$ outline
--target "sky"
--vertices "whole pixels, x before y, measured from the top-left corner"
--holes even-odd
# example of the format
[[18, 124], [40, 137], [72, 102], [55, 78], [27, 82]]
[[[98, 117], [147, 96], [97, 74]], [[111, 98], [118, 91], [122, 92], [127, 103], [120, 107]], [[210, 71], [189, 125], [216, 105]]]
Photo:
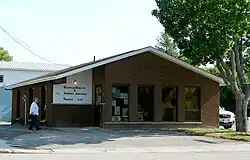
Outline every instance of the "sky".
[[[156, 8], [156, 4], [154, 0], [0, 0], [0, 25], [11, 34], [24, 42], [36, 53], [54, 63], [75, 65], [87, 62], [92, 61], [94, 56], [98, 59], [136, 49], [148, 46], [155, 46], [157, 37], [164, 29], [157, 19], [151, 15], [151, 11]], [[4, 33], [0, 29], [0, 46], [5, 47], [14, 58], [14, 61], [25, 62], [39, 62], [44, 63], [45, 61], [33, 55], [20, 46]]]

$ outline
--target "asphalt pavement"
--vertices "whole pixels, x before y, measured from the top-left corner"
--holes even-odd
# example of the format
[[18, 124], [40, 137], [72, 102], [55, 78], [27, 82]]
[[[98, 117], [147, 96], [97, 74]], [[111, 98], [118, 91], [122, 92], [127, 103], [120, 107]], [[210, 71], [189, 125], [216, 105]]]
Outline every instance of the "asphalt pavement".
[[162, 157], [169, 154], [174, 156], [179, 153], [183, 155], [200, 153], [204, 154], [216, 152], [217, 153], [225, 153], [230, 154], [235, 153], [236, 155], [240, 153], [245, 154], [245, 152], [250, 153], [250, 143], [227, 140], [201, 136], [189, 136], [182, 133], [169, 131], [159, 130], [110, 130], [99, 128], [44, 128], [40, 131], [31, 131], [27, 130], [27, 127], [21, 126], [7, 126], [0, 128], [0, 152], [5, 153], [10, 153], [21, 154], [22, 158], [26, 154], [43, 154], [44, 157], [49, 153], [57, 156], [79, 154], [79, 157], [84, 156], [83, 154], [94, 156], [102, 155], [103, 156], [110, 155], [111, 159], [117, 155], [124, 156], [131, 155], [135, 157], [139, 154], [146, 155], [154, 157], [153, 154], [159, 155]]
[[182, 133], [168, 131], [154, 130], [109, 130], [98, 128], [72, 128], [70, 129], [52, 130], [48, 129], [44, 129], [40, 131], [35, 131], [31, 132], [26, 129], [18, 130], [9, 129], [2, 131], [2, 140], [6, 140], [6, 144], [17, 148], [28, 149], [51, 150], [62, 149], [101, 148], [131, 148], [154, 147], [187, 147], [191, 146], [198, 147], [208, 146], [213, 147], [223, 145], [233, 146], [238, 145], [244, 144], [246, 143], [227, 140], [211, 138], [207, 137], [199, 136], [188, 136]]

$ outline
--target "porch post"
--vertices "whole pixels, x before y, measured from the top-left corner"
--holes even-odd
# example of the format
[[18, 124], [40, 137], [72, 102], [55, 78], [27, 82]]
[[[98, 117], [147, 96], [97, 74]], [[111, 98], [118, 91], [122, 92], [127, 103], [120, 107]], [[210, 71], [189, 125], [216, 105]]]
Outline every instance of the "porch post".
[[105, 86], [105, 91], [104, 89], [105, 95], [105, 103], [103, 107], [103, 122], [108, 122], [112, 121], [112, 85], [111, 83], [107, 83], [106, 81]]
[[129, 92], [129, 120], [130, 122], [134, 122], [138, 121], [136, 114], [137, 114], [137, 85], [133, 83], [130, 85]]
[[161, 85], [157, 84], [156, 83], [154, 90], [154, 120], [155, 122], [159, 122], [162, 121], [162, 110], [161, 106], [162, 107], [161, 103], [162, 93], [162, 89]]
[[179, 122], [183, 122], [185, 121], [185, 117], [184, 102], [184, 97], [185, 99], [184, 94], [184, 86], [180, 85], [178, 91], [178, 108], [177, 106], [178, 110], [178, 120]]

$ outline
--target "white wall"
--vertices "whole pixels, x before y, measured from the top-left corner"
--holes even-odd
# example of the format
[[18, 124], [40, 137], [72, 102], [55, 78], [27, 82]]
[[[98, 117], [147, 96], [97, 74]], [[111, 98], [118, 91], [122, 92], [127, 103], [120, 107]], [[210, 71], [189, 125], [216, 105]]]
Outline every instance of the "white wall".
[[0, 75], [4, 75], [4, 83], [0, 83], [0, 86], [5, 85], [5, 86], [8, 85], [20, 82], [26, 80], [37, 77], [38, 76], [49, 73], [51, 72], [42, 72], [30, 71], [26, 71], [10, 70], [1, 70], [0, 68]]
[[[88, 71], [83, 72], [72, 75], [68, 77], [67, 76], [66, 84], [59, 84], [53, 85], [53, 103], [58, 104], [92, 104], [92, 70], [88, 70]], [[73, 84], [73, 81], [77, 80], [77, 85]]]
[[12, 91], [10, 90], [5, 90], [5, 88], [1, 87], [0, 88], [0, 121], [10, 121], [11, 119], [11, 109], [12, 107], [11, 108], [12, 96]]
[[[10, 90], [5, 90], [4, 86], [5, 86], [16, 83], [26, 80], [31, 79], [29, 78], [34, 78], [41, 75], [49, 73], [50, 72], [45, 72], [27, 71], [9, 70], [1, 70], [0, 68], [0, 75], [4, 75], [4, 82], [2, 83], [0, 83], [0, 121], [10, 121], [11, 119], [11, 113], [12, 95], [12, 91]], [[1, 87], [2, 86], [4, 87]]]

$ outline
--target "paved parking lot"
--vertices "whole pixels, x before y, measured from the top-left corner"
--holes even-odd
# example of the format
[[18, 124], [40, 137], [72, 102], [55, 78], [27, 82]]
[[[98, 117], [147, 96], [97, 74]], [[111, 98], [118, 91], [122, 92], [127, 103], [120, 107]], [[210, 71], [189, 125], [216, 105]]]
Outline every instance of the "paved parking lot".
[[148, 147], [171, 147], [175, 146], [179, 147], [202, 146], [230, 145], [240, 144], [244, 142], [239, 142], [227, 140], [196, 136], [189, 136], [174, 132], [167, 131], [151, 130], [122, 130], [118, 131], [101, 129], [102, 128], [85, 128], [65, 129], [55, 130], [45, 129], [41, 131], [37, 131], [29, 132], [26, 128], [18, 130], [13, 129], [9, 128], [9, 129], [1, 131], [0, 138], [5, 141], [5, 146], [23, 148], [36, 149], [40, 149], [81, 148], [125, 148]]
[[245, 148], [250, 148], [250, 143], [241, 142], [198, 136], [188, 136], [181, 133], [175, 132], [166, 131], [158, 130], [107, 130], [99, 128], [55, 128], [57, 129], [49, 128], [44, 128], [40, 131], [30, 131], [26, 128], [22, 126], [16, 127], [12, 127], [7, 126], [3, 127], [0, 127], [0, 148], [16, 148], [29, 149], [50, 150], [71, 149], [75, 150], [80, 149], [80, 150], [87, 149], [93, 150], [97, 148], [103, 148], [106, 150], [112, 151], [112, 149], [122, 149], [126, 150], [130, 148], [135, 149], [142, 150], [146, 148], [151, 148], [151, 151], [164, 150], [167, 148], [171, 150], [178, 151], [194, 149], [200, 150], [201, 148], [205, 149], [223, 148], [230, 149], [238, 147]]

